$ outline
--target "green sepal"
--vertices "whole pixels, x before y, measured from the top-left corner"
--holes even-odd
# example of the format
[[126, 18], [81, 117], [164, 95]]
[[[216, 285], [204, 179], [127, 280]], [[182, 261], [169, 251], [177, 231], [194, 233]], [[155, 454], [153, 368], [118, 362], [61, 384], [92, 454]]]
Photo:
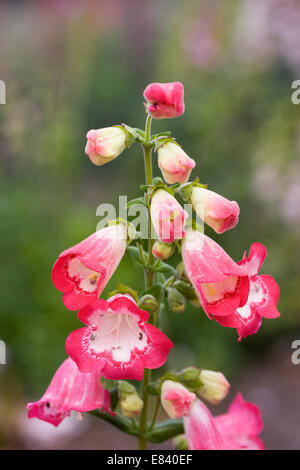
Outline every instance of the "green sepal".
[[181, 148], [181, 147], [171, 135], [168, 136], [164, 137], [166, 136], [157, 137], [154, 142], [155, 144], [154, 150], [157, 151], [158, 151], [160, 147], [161, 147], [167, 143], [173, 143], [177, 145]]
[[156, 298], [158, 300], [160, 300], [162, 295], [163, 289], [163, 288], [160, 284], [156, 284], [150, 288], [143, 291], [142, 291], [140, 295], [141, 297], [145, 295], [149, 294]]
[[131, 146], [137, 139], [138, 138], [138, 134], [135, 129], [128, 125], [124, 123], [122, 123], [121, 126], [116, 126], [114, 127], [119, 127], [125, 129], [127, 135], [126, 136], [126, 146], [127, 148]]
[[156, 180], [157, 181], [156, 184], [148, 185], [140, 185], [140, 189], [144, 192], [147, 192], [150, 198], [151, 198], [154, 192], [159, 189], [163, 189], [164, 190], [173, 196], [174, 196], [175, 191], [176, 190], [171, 187], [167, 186], [162, 180], [160, 177], [157, 177]]
[[171, 136], [171, 131], [166, 131], [164, 132], [158, 133], [153, 135], [152, 138], [153, 143], [156, 139], [163, 137], [167, 137]]
[[119, 387], [115, 386], [113, 388], [109, 390], [110, 398], [110, 405], [113, 412], [116, 408], [118, 404], [119, 400], [118, 388]]
[[181, 197], [184, 201], [189, 201], [191, 196], [192, 191], [194, 187], [198, 187], [205, 188], [205, 190], [208, 186], [207, 184], [203, 184], [199, 182], [199, 178], [197, 176], [194, 181], [185, 183], [181, 185], [179, 185], [176, 189], [176, 191]]
[[148, 394], [155, 396], [159, 396], [159, 387], [157, 383], [155, 382], [151, 382], [147, 387], [146, 389]]
[[107, 294], [107, 298], [109, 298], [117, 294], [128, 294], [133, 297], [136, 302], [138, 303], [138, 293], [137, 291], [122, 283], [118, 283], [115, 290], [110, 292]]

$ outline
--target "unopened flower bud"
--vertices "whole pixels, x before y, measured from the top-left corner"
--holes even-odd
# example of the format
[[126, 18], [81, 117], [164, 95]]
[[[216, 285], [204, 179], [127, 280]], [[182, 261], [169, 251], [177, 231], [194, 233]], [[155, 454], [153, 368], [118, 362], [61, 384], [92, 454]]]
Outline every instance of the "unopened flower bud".
[[152, 195], [151, 202], [151, 217], [154, 228], [158, 238], [163, 242], [169, 244], [173, 243], [175, 240], [184, 238], [185, 234], [185, 223], [188, 217], [188, 213], [181, 206], [174, 196], [164, 189], [156, 189]]
[[144, 294], [139, 301], [139, 307], [143, 310], [145, 310], [150, 313], [155, 313], [158, 309], [159, 305], [157, 299], [153, 296], [150, 294]]
[[185, 310], [186, 304], [184, 296], [176, 289], [174, 288], [168, 288], [168, 303], [171, 310], [176, 313], [181, 313]]
[[122, 414], [124, 417], [131, 418], [138, 416], [141, 412], [143, 408], [143, 402], [141, 398], [136, 394], [130, 394], [132, 395], [127, 395], [125, 399], [121, 400], [120, 405]]
[[175, 382], [171, 380], [165, 380], [161, 387], [161, 402], [163, 407], [168, 415], [171, 419], [175, 419], [179, 418], [183, 416], [189, 416], [191, 409], [191, 405], [196, 398], [195, 394], [191, 392], [181, 384], [179, 382]]
[[184, 111], [184, 88], [181, 82], [171, 82], [169, 83], [152, 83], [148, 85], [144, 91], [144, 96], [147, 101], [147, 111], [152, 117], [158, 119], [179, 117]]
[[158, 241], [156, 241], [153, 246], [152, 250], [152, 254], [157, 258], [161, 260], [164, 260], [168, 258], [173, 254], [174, 250], [174, 245]]
[[122, 415], [128, 418], [132, 418], [139, 415], [142, 410], [143, 406], [143, 401], [139, 396], [134, 386], [129, 383], [125, 381], [119, 381], [119, 390], [120, 404]]
[[208, 370], [201, 370], [200, 374], [200, 378], [203, 384], [199, 389], [197, 393], [200, 397], [205, 399], [209, 402], [213, 404], [217, 404], [225, 398], [228, 393], [230, 386], [230, 384], [222, 373]]
[[182, 184], [186, 183], [189, 179], [192, 170], [195, 166], [195, 161], [188, 156], [180, 146], [173, 142], [167, 142], [158, 148], [158, 164], [163, 176], [166, 183], [169, 184], [181, 183]]
[[85, 148], [85, 152], [89, 157], [92, 163], [96, 165], [100, 166], [112, 160], [118, 156], [122, 153], [126, 146], [127, 132], [124, 128], [120, 127], [107, 127], [101, 129], [88, 131], [87, 136], [87, 143]]
[[173, 443], [174, 447], [178, 450], [188, 450], [188, 445], [187, 440], [185, 434], [180, 434], [173, 439]]
[[199, 187], [193, 187], [190, 198], [194, 209], [200, 218], [204, 218], [204, 222], [212, 228], [216, 233], [220, 234], [226, 231], [226, 230], [234, 228], [238, 222], [240, 210], [238, 205], [235, 201], [231, 201], [216, 193], [207, 189]]

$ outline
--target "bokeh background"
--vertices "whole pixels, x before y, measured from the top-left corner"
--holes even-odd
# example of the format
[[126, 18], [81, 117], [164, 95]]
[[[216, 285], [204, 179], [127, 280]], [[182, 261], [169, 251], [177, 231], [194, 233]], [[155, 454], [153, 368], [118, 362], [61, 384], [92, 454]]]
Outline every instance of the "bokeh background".
[[[94, 418], [85, 416], [83, 423], [69, 418], [56, 430], [50, 425], [26, 419], [24, 405], [40, 397], [57, 367], [65, 357], [64, 342], [69, 332], [80, 326], [75, 314], [65, 309], [51, 281], [51, 269], [58, 253], [94, 232], [97, 222], [96, 207], [103, 202], [117, 203], [119, 194], [137, 197], [144, 175], [140, 149], [136, 145], [105, 167], [94, 167], [84, 153], [86, 130], [123, 122], [143, 128], [145, 119], [142, 91], [150, 81], [183, 81], [185, 88], [186, 112], [181, 118], [154, 122], [155, 131], [171, 130], [186, 151], [197, 163], [196, 175], [212, 189], [239, 202], [241, 212], [240, 223], [234, 230], [217, 237], [219, 243], [237, 261], [254, 240], [267, 245], [269, 255], [262, 272], [274, 275], [281, 288], [280, 319], [264, 321], [259, 333], [238, 343], [236, 332], [209, 321], [201, 310], [190, 306], [181, 316], [165, 311], [163, 327], [176, 346], [170, 355], [168, 365], [178, 369], [190, 364], [223, 371], [232, 383], [230, 396], [214, 413], [223, 411], [238, 390], [261, 407], [265, 423], [263, 437], [268, 449], [300, 449], [299, 422], [300, 367], [291, 363], [291, 343], [300, 337], [300, 107], [291, 103], [291, 83], [300, 77], [300, 4], [298, 0], [167, 0], [163, 1], [119, 0], [48, 0], [22, 1], [0, 1], [0, 77], [7, 85], [7, 105], [0, 105], [0, 241], [1, 253], [0, 338], [7, 344], [7, 365], [0, 365], [0, 448], [134, 448], [135, 442]], [[126, 255], [106, 291], [112, 290], [119, 280], [141, 290], [142, 277]], [[206, 234], [216, 237], [208, 228]], [[168, 441], [162, 448], [171, 448]]]

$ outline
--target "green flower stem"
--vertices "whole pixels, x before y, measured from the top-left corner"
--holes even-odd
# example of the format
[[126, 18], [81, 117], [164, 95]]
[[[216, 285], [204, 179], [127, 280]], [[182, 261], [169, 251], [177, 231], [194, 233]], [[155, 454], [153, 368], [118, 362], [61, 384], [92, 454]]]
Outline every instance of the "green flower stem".
[[[144, 450], [147, 446], [147, 442], [144, 436], [146, 430], [147, 424], [148, 402], [148, 397], [147, 388], [151, 379], [151, 372], [149, 369], [145, 369], [144, 377], [142, 385], [142, 399], [144, 404], [140, 419], [140, 435], [138, 439], [138, 446], [139, 450]], [[152, 156], [151, 154], [152, 150], [150, 142], [151, 140], [151, 123], [152, 119], [150, 115], [147, 115], [145, 127], [145, 143], [143, 146], [146, 185], [152, 185], [153, 180], [152, 163]], [[151, 219], [150, 208], [148, 207], [149, 220], [148, 231], [148, 266], [152, 265], [153, 259], [152, 250], [151, 223]], [[155, 273], [146, 267], [145, 270], [145, 288], [147, 289], [153, 286], [154, 282]]]
[[139, 431], [135, 428], [132, 426], [132, 422], [128, 419], [117, 413], [114, 417], [108, 413], [104, 412], [102, 413], [98, 410], [94, 410], [89, 412], [91, 414], [108, 422], [121, 431], [134, 436], [138, 436], [139, 435]]
[[159, 410], [160, 406], [160, 398], [158, 395], [156, 398], [156, 403], [154, 412], [152, 421], [148, 430], [149, 433], [153, 428], [154, 426], [155, 425]]
[[[148, 431], [144, 435], [145, 443], [147, 440], [154, 443], [159, 443], [183, 433], [184, 431], [183, 427], [182, 420], [168, 420], [158, 424], [151, 429], [151, 425]], [[114, 417], [108, 413], [104, 412], [103, 413], [98, 410], [93, 410], [88, 413], [92, 415], [105, 421], [109, 423], [121, 431], [127, 434], [137, 437], [139, 436], [139, 429], [133, 426], [132, 421], [124, 417], [118, 413]]]

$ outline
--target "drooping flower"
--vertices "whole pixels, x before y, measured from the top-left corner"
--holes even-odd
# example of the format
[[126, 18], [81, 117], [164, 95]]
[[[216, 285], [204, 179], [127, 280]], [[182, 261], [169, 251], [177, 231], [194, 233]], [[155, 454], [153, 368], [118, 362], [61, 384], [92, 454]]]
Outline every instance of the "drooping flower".
[[120, 262], [126, 250], [126, 246], [127, 228], [125, 224], [121, 223], [107, 227], [96, 232], [78, 244], [73, 247], [68, 249], [61, 253], [52, 270], [52, 280], [56, 288], [63, 293], [63, 302], [66, 307], [71, 310], [77, 310], [81, 308], [92, 301], [96, 300], [103, 290]]
[[276, 282], [271, 275], [257, 275], [266, 257], [267, 253], [265, 246], [259, 243], [252, 243], [248, 259], [245, 252], [243, 259], [238, 264], [246, 269], [248, 273], [250, 281], [250, 289], [247, 303], [243, 306], [236, 308], [232, 314], [227, 317], [214, 317], [216, 321], [225, 326], [236, 328], [239, 336], [239, 340], [257, 332], [261, 326], [262, 318], [278, 318], [280, 314], [277, 309], [277, 305], [280, 291]]
[[175, 419], [180, 418], [184, 416], [189, 416], [191, 411], [191, 406], [194, 401], [196, 397], [195, 393], [190, 392], [188, 389], [178, 382], [175, 382], [171, 380], [166, 380], [162, 383], [161, 390], [161, 403], [166, 412], [171, 419]]
[[184, 102], [184, 88], [182, 82], [172, 82], [168, 83], [153, 83], [148, 85], [144, 91], [144, 96], [147, 101], [147, 111], [154, 119], [173, 118], [182, 115], [185, 109]]
[[226, 318], [233, 313], [235, 309], [244, 306], [248, 299], [249, 287], [249, 281], [247, 269], [245, 267], [234, 262], [222, 248], [214, 241], [202, 233], [196, 231], [188, 230], [182, 244], [182, 256], [186, 273], [194, 287], [204, 310], [209, 318], [217, 316], [226, 316]]
[[197, 393], [200, 397], [205, 399], [209, 402], [213, 404], [217, 404], [221, 402], [227, 395], [229, 391], [230, 385], [225, 376], [220, 372], [202, 369], [199, 377], [203, 384], [199, 389]]
[[207, 189], [199, 187], [193, 187], [191, 195], [191, 200], [193, 207], [200, 218], [203, 214], [205, 223], [215, 230], [216, 233], [220, 234], [230, 229], [235, 227], [238, 222], [239, 214], [240, 210], [238, 205], [235, 201], [231, 201], [216, 193]]
[[184, 151], [180, 146], [173, 142], [166, 142], [158, 148], [158, 164], [163, 176], [166, 183], [169, 184], [181, 183], [182, 184], [186, 183], [189, 179], [192, 170], [195, 166], [195, 161], [187, 155]]
[[142, 380], [144, 373], [144, 368], [154, 369], [163, 365], [173, 344], [160, 330], [147, 322], [149, 315], [146, 311], [139, 309], [134, 300], [128, 295], [118, 294], [107, 301], [97, 300], [80, 310], [78, 318], [88, 326], [72, 332], [67, 339], [66, 348], [68, 355], [76, 362], [79, 369], [83, 372], [101, 371], [102, 375], [108, 379], [114, 380], [123, 379], [129, 379]]
[[162, 189], [158, 189], [154, 193], [151, 200], [151, 219], [157, 235], [162, 242], [171, 244], [177, 239], [182, 239], [185, 234], [184, 226], [185, 222], [188, 217], [188, 213], [184, 210], [175, 198], [168, 192]]
[[228, 412], [214, 418], [201, 400], [197, 400], [193, 403], [190, 416], [183, 418], [185, 433], [188, 443], [189, 450], [265, 450], [264, 444], [258, 436], [262, 432], [263, 424], [259, 408], [255, 405], [245, 401], [240, 393], [238, 393], [229, 408]]
[[121, 127], [107, 127], [101, 129], [95, 130], [93, 129], [87, 132], [86, 136], [87, 140], [85, 151], [92, 163], [98, 166], [104, 165], [117, 157], [122, 153], [126, 146], [126, 141], [127, 135], [126, 130]]
[[28, 412], [28, 418], [37, 418], [57, 426], [69, 415], [71, 411], [86, 412], [99, 408], [113, 414], [110, 410], [110, 399], [109, 392], [101, 385], [100, 380], [101, 375], [99, 371], [91, 373], [83, 373], [79, 371], [76, 364], [72, 359], [68, 358], [62, 364], [56, 372], [47, 390], [40, 400], [36, 402], [27, 404]]

